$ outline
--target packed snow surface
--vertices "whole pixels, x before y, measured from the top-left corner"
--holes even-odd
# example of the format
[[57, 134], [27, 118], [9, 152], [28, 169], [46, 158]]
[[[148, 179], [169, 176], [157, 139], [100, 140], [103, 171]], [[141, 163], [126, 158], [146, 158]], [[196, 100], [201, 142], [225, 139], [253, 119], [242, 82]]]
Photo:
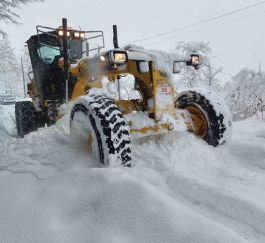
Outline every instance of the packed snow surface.
[[203, 141], [186, 132], [166, 134], [159, 139], [142, 144], [133, 143], [133, 168], [116, 167], [101, 168], [85, 148], [72, 144], [69, 135], [69, 115], [65, 115], [55, 126], [40, 129], [20, 139], [15, 137], [14, 106], [0, 106], [0, 227], [0, 242], [114, 242], [159, 242], [208, 243], [265, 242], [265, 123], [254, 117], [245, 121], [235, 123], [231, 143], [216, 148], [209, 146]]

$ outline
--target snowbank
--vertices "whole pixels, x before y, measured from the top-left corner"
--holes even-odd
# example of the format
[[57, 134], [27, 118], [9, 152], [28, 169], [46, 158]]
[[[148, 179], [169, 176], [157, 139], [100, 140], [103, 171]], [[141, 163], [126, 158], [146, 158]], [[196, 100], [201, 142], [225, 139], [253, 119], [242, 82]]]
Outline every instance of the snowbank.
[[14, 105], [0, 105], [0, 142], [3, 142], [9, 139], [11, 138], [9, 137], [16, 137], [17, 135], [16, 131], [15, 118], [14, 109]]
[[216, 242], [265, 242], [265, 171], [261, 166], [265, 164], [264, 158], [265, 144], [265, 128], [264, 123], [253, 118], [249, 120], [235, 124], [235, 131], [230, 144], [216, 148], [210, 147], [203, 141], [188, 133], [168, 134], [155, 141], [133, 144], [133, 168], [100, 168], [86, 149], [73, 147], [69, 138], [69, 119], [67, 115], [53, 127], [43, 128], [20, 139], [11, 138], [0, 141], [0, 191], [1, 195], [0, 206], [0, 242], [144, 242]]

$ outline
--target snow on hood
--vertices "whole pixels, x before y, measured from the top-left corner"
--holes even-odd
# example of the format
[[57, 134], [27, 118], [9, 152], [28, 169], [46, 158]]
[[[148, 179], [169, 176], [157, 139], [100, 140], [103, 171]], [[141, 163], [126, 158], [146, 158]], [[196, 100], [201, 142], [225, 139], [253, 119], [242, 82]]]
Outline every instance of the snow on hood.
[[[152, 61], [156, 69], [168, 74], [170, 78], [173, 73], [173, 65], [174, 61], [185, 62], [186, 62], [190, 61], [191, 57], [190, 56], [186, 56], [180, 55], [176, 53], [171, 53], [163, 51], [155, 50], [149, 50], [137, 45], [128, 45], [124, 47], [116, 49], [114, 50], [125, 51], [126, 51], [128, 55], [129, 60], [145, 61], [147, 62]], [[95, 55], [92, 57], [86, 57], [92, 59], [101, 55], [103, 55], [107, 53], [112, 50], [107, 50]]]
[[122, 48], [127, 51], [128, 55], [128, 58], [132, 60], [147, 61], [153, 61], [154, 67], [159, 70], [168, 74], [170, 78], [173, 73], [173, 65], [174, 61], [185, 62], [190, 61], [190, 56], [182, 56], [176, 53], [171, 53], [162, 51], [154, 50], [148, 50], [142, 47], [135, 45], [129, 45]]

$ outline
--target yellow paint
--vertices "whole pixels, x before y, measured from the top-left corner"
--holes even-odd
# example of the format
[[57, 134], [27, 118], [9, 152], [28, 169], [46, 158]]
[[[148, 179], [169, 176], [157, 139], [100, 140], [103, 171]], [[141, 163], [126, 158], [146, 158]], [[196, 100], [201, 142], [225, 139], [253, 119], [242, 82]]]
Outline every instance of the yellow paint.
[[207, 120], [205, 116], [202, 111], [198, 108], [194, 106], [188, 106], [186, 108], [190, 114], [192, 122], [192, 132], [193, 132], [198, 136], [204, 139], [207, 134], [208, 130], [208, 125]]
[[34, 79], [28, 84], [28, 91], [29, 97], [33, 99], [38, 96], [37, 88], [36, 87], [36, 83]]
[[128, 114], [131, 113], [137, 109], [139, 111], [141, 111], [141, 107], [135, 102], [131, 100], [115, 100], [114, 103], [118, 106], [120, 111], [124, 114]]
[[93, 142], [93, 137], [91, 133], [90, 132], [88, 136], [88, 140], [87, 140], [89, 145], [91, 146]]
[[133, 128], [131, 129], [130, 130], [131, 133], [140, 133], [144, 134], [148, 132], [148, 131], [157, 132], [160, 130], [165, 130], [165, 129], [169, 130], [169, 127], [167, 123], [163, 123], [165, 124], [156, 124], [153, 126], [149, 127], [145, 127], [138, 129]]
[[[145, 127], [138, 129], [132, 128], [130, 133], [140, 133], [144, 134], [150, 131], [157, 132], [160, 130], [169, 130], [168, 124], [158, 124], [164, 114], [168, 114], [172, 117], [176, 117], [175, 105], [176, 99], [172, 80], [159, 70], [156, 70], [151, 62], [149, 62], [149, 71], [145, 73], [141, 73], [138, 66], [140, 64], [135, 60], [128, 60], [128, 62], [123, 65], [119, 66], [110, 65], [105, 59], [100, 59], [100, 56], [96, 56], [92, 58], [83, 58], [78, 61], [78, 63], [69, 67], [69, 71], [77, 80], [70, 98], [73, 101], [80, 96], [84, 95], [87, 90], [94, 88], [102, 88], [102, 83], [101, 81], [103, 77], [107, 77], [112, 82], [116, 81], [118, 75], [127, 74], [132, 74], [137, 81], [137, 88], [141, 95], [142, 99], [136, 102], [125, 100], [116, 100], [115, 103], [124, 115], [137, 111], [149, 112], [150, 117], [154, 118], [156, 125], [149, 127]], [[187, 128], [200, 136], [204, 136], [206, 131], [207, 131], [205, 126], [206, 122], [201, 114], [191, 109], [191, 118], [193, 123], [187, 122]], [[167, 103], [161, 102], [159, 94], [163, 93], [166, 87], [166, 93]], [[33, 97], [36, 95], [34, 87], [34, 82], [32, 82], [32, 87], [30, 92], [30, 96]], [[64, 63], [62, 57], [59, 61], [58, 66], [63, 70]], [[153, 100], [153, 107], [149, 106], [148, 100]], [[92, 144], [91, 136], [90, 134], [87, 141]]]

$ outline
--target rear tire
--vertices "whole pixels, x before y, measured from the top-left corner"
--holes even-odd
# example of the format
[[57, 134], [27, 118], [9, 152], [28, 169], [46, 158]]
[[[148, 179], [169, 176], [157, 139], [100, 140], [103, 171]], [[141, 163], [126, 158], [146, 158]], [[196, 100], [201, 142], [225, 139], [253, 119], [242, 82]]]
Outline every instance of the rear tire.
[[232, 117], [228, 107], [222, 99], [212, 91], [204, 90], [200, 90], [198, 91], [194, 90], [182, 92], [178, 95], [176, 103], [176, 107], [180, 109], [185, 109], [189, 111], [191, 115], [202, 114], [204, 119], [202, 119], [205, 123], [202, 128], [205, 128], [205, 132], [198, 134], [201, 137], [209, 144], [215, 146], [222, 145], [230, 139], [232, 124]]
[[116, 163], [118, 162], [125, 166], [130, 167], [131, 163], [131, 147], [129, 133], [127, 125], [120, 111], [111, 99], [98, 95], [88, 95], [77, 98], [71, 112], [70, 129], [72, 139], [73, 137], [80, 139], [84, 138], [87, 143], [92, 140], [91, 144], [92, 152], [104, 166], [108, 166], [111, 163]]
[[18, 132], [19, 137], [25, 137], [23, 136], [33, 131], [36, 131], [38, 127], [37, 119], [35, 109], [32, 102], [28, 101], [23, 101], [19, 102], [16, 102], [15, 107], [15, 113], [17, 129], [17, 134]]

